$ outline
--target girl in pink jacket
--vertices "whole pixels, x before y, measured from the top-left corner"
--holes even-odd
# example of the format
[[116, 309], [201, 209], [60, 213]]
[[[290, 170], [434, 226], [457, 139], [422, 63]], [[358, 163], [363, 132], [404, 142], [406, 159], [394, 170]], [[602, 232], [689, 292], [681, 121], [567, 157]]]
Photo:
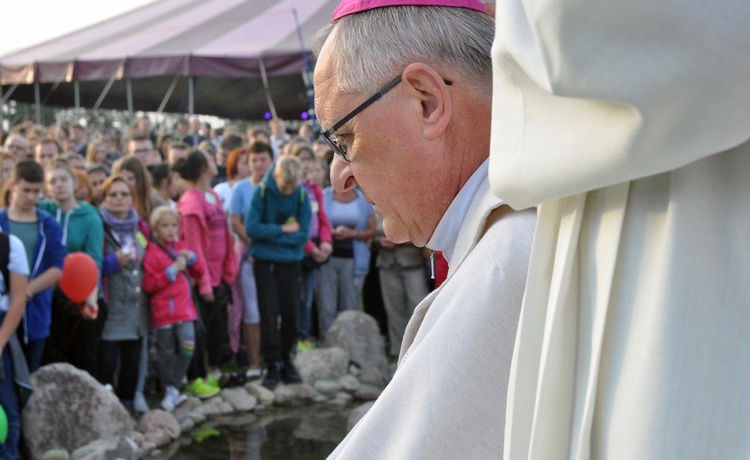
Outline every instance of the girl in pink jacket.
[[199, 279], [203, 276], [205, 269], [203, 261], [182, 242], [177, 240], [179, 215], [177, 211], [168, 206], [159, 206], [151, 213], [150, 222], [154, 239], [149, 243], [144, 256], [142, 285], [144, 292], [150, 294], [151, 324], [155, 331], [159, 360], [160, 380], [164, 394], [161, 404], [165, 410], [170, 411], [185, 400], [186, 396], [178, 391], [178, 387], [185, 376], [192, 359], [195, 347], [195, 331], [194, 322], [197, 318], [197, 310], [192, 298], [192, 286], [190, 278]]

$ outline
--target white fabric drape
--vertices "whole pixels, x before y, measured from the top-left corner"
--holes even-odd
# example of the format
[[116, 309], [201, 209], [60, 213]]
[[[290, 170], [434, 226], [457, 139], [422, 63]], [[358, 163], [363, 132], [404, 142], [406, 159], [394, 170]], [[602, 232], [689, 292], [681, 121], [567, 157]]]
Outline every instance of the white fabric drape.
[[750, 398], [746, 382], [750, 381], [750, 163], [750, 4], [744, 1], [532, 1], [513, 0], [498, 3], [496, 38], [493, 53], [495, 76], [490, 177], [495, 193], [516, 208], [541, 204], [510, 378], [505, 442], [505, 459], [622, 459], [749, 458]]

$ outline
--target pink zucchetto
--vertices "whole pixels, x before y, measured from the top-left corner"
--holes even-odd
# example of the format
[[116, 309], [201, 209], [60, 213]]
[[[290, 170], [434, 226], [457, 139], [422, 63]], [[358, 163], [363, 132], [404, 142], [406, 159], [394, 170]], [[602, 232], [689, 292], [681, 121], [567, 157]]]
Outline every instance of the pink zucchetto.
[[398, 6], [427, 6], [452, 7], [469, 9], [481, 12], [487, 14], [487, 9], [481, 1], [477, 0], [342, 0], [335, 10], [332, 17], [333, 22], [345, 16], [370, 10], [380, 8]]

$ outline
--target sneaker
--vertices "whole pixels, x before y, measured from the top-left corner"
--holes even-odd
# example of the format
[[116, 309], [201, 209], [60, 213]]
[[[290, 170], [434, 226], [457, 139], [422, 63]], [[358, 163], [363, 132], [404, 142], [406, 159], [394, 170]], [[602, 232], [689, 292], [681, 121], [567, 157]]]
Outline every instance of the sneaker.
[[272, 391], [276, 388], [280, 380], [280, 372], [279, 367], [278, 363], [277, 365], [269, 365], [266, 375], [262, 383], [263, 386]]
[[219, 389], [204, 382], [204, 380], [200, 378], [197, 378], [190, 383], [186, 388], [186, 393], [196, 396], [202, 399], [210, 398], [217, 395], [220, 391]]
[[246, 379], [251, 381], [253, 380], [257, 380], [263, 377], [263, 372], [261, 369], [257, 368], [255, 369], [248, 369], [245, 374]]
[[221, 387], [219, 383], [219, 378], [221, 375], [220, 371], [219, 373], [219, 377], [216, 376], [215, 373], [209, 373], [204, 380], [204, 382], [208, 385], [213, 387], [217, 389], [220, 389]]
[[301, 377], [291, 362], [287, 362], [283, 364], [282, 374], [282, 378], [285, 383], [290, 384], [299, 384], [304, 382]]
[[149, 407], [147, 403], [143, 393], [139, 392], [136, 392], [133, 402], [133, 409], [138, 413], [144, 413], [149, 411]]
[[316, 349], [315, 343], [309, 340], [304, 340], [306, 341], [302, 341], [298, 342], [297, 346], [297, 350], [298, 352], [302, 352], [311, 351]]
[[180, 393], [175, 387], [169, 386], [165, 390], [165, 395], [161, 402], [161, 405], [164, 410], [171, 412], [186, 400], [187, 400], [187, 396]]

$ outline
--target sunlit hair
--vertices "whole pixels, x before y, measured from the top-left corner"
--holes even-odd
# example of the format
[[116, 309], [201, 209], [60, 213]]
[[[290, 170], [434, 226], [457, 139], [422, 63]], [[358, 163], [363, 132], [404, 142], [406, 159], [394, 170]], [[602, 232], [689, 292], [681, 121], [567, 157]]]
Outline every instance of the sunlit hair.
[[241, 158], [248, 155], [249, 151], [249, 147], [240, 147], [232, 150], [229, 154], [226, 161], [226, 170], [227, 176], [230, 181], [234, 181], [238, 174], [238, 170], [237, 166]]
[[464, 8], [440, 7], [399, 6], [371, 10], [346, 16], [320, 30], [313, 39], [313, 51], [317, 57], [325, 42], [335, 28], [332, 57], [335, 71], [334, 80], [342, 93], [353, 92], [370, 94], [401, 73], [407, 65], [418, 62], [430, 65], [445, 78], [460, 76], [480, 95], [489, 95], [492, 85], [491, 48], [494, 36], [494, 21], [485, 14]]
[[297, 142], [290, 146], [288, 150], [288, 155], [295, 157], [300, 158], [304, 155], [307, 154], [311, 160], [315, 158], [314, 152], [308, 143], [304, 142], [305, 143]]
[[151, 195], [151, 186], [150, 175], [140, 160], [134, 156], [130, 155], [119, 158], [113, 165], [112, 170], [112, 176], [119, 176], [124, 169], [134, 174], [136, 184], [133, 193], [134, 206], [140, 217], [146, 219], [149, 217], [153, 208], [153, 201]]
[[123, 183], [128, 189], [131, 194], [133, 194], [133, 190], [128, 183], [123, 177], [114, 175], [109, 177], [103, 182], [102, 189], [103, 196], [106, 200], [107, 195], [108, 195], [111, 188], [115, 183]]
[[275, 175], [281, 179], [284, 184], [291, 185], [297, 185], [300, 181], [302, 177], [302, 166], [300, 160], [295, 157], [289, 156], [283, 156], [277, 162], [275, 170]]
[[93, 187], [92, 187], [88, 176], [86, 172], [78, 169], [74, 169], [73, 173], [75, 176], [75, 180], [77, 184], [75, 188], [75, 193], [83, 188], [87, 189], [88, 193], [87, 195], [88, 197], [86, 201], [91, 203], [93, 199]]
[[74, 190], [78, 184], [76, 175], [66, 160], [61, 159], [57, 159], [50, 162], [45, 169], [45, 173], [56, 170], [62, 170], [66, 172], [69, 176], [73, 182]]
[[155, 229], [160, 221], [168, 217], [173, 218], [179, 222], [179, 212], [170, 206], [166, 205], [162, 205], [157, 207], [153, 210], [149, 219], [150, 228]]
[[[90, 143], [87, 147], [86, 152], [85, 163], [87, 167], [92, 166], [96, 164], [102, 164], [104, 163], [95, 161], [97, 150], [106, 145], [104, 142], [98, 140]], [[105, 150], [105, 160], [106, 158], [106, 152]]]

